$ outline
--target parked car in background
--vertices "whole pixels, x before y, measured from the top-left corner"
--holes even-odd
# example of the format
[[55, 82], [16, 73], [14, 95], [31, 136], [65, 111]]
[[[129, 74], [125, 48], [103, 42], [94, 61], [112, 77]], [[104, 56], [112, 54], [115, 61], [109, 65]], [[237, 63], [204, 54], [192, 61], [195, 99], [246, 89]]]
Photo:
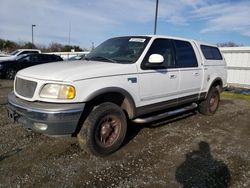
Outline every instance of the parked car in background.
[[19, 56], [25, 54], [29, 54], [33, 53], [36, 54], [41, 53], [41, 51], [36, 49], [19, 49], [14, 51], [8, 55], [3, 56], [5, 57], [0, 57], [0, 61], [10, 60], [14, 60], [15, 59]]
[[0, 51], [0, 57], [7, 57], [10, 56], [6, 54]]
[[12, 60], [0, 61], [0, 77], [3, 77], [9, 79], [14, 79], [15, 76], [17, 72], [18, 71], [24, 68], [36, 65], [41, 64], [52, 62], [63, 61], [63, 60], [60, 56], [54, 55], [34, 53], [30, 54], [24, 54], [17, 57], [16, 59]]
[[69, 61], [80, 60], [85, 59], [83, 58], [87, 55], [85, 54], [81, 54], [79, 55], [73, 56], [68, 59]]

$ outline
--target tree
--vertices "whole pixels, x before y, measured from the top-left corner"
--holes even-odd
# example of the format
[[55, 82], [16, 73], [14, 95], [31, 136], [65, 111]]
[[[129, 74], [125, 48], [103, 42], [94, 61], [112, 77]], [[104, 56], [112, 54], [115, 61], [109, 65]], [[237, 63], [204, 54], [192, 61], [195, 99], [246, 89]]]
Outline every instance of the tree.
[[83, 49], [82, 49], [78, 46], [65, 45], [63, 49], [63, 51], [67, 52], [71, 52], [72, 49], [74, 49], [74, 51], [83, 51]]
[[5, 40], [1, 39], [0, 40], [0, 50], [3, 51], [5, 46]]
[[88, 51], [88, 49], [84, 48], [83, 49], [80, 47], [76, 45], [65, 45], [55, 42], [53, 42], [47, 46], [39, 44], [35, 45], [30, 42], [20, 41], [18, 43], [13, 41], [8, 40], [0, 39], [0, 51], [10, 52], [15, 50], [19, 48], [32, 49], [36, 48], [37, 49], [41, 50], [43, 52], [71, 52], [72, 48], [73, 49], [76, 51]]
[[235, 42], [230, 41], [228, 42], [218, 43], [217, 46], [220, 47], [237, 47], [242, 46], [244, 45], [233, 43]]
[[50, 52], [62, 52], [63, 51], [62, 48], [63, 50], [63, 45], [59, 43], [53, 42], [49, 45], [48, 50]]
[[29, 49], [36, 49], [36, 46], [30, 42], [26, 43], [20, 48]]
[[18, 48], [19, 47], [17, 43], [13, 42], [14, 41], [0, 39], [0, 50], [3, 51], [9, 52], [14, 50]]

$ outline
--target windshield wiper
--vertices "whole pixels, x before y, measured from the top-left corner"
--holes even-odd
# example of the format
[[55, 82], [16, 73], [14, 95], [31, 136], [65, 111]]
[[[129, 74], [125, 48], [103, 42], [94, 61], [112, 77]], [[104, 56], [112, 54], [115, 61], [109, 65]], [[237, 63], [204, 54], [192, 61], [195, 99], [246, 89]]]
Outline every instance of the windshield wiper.
[[94, 60], [92, 59], [97, 60], [106, 60], [110, 62], [117, 63], [117, 61], [113, 59], [102, 56], [95, 56], [88, 59], [89, 60]]

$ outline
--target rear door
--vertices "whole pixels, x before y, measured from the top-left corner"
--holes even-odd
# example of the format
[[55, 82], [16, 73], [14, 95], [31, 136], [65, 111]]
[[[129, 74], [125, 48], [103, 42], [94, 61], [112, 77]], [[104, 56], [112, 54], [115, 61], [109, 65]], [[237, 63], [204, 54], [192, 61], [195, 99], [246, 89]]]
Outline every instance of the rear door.
[[179, 104], [191, 102], [198, 99], [199, 93], [201, 89], [203, 73], [201, 66], [198, 62], [196, 52], [195, 54], [194, 46], [188, 41], [177, 40], [173, 40], [176, 56], [176, 66], [179, 68], [180, 72], [179, 78], [180, 83], [179, 94]]

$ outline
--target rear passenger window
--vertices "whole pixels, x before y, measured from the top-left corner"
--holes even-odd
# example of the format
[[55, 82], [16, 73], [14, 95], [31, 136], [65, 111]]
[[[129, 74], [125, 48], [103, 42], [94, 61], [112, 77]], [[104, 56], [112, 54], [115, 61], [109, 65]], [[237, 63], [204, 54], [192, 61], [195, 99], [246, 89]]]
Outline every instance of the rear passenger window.
[[218, 48], [204, 45], [201, 45], [201, 50], [204, 56], [207, 60], [222, 60], [222, 57], [220, 52]]
[[60, 61], [60, 60], [59, 56], [53, 56], [55, 55], [51, 56], [52, 61]]
[[44, 55], [40, 56], [42, 57], [43, 62], [50, 62], [51, 60], [50, 56]]
[[198, 67], [198, 65], [195, 53], [194, 52], [192, 45], [188, 42], [187, 41], [173, 40], [174, 42], [176, 54], [176, 66], [179, 67], [187, 68], [188, 67]]
[[39, 56], [35, 55], [30, 55], [30, 61], [34, 63], [40, 62], [39, 61]]

